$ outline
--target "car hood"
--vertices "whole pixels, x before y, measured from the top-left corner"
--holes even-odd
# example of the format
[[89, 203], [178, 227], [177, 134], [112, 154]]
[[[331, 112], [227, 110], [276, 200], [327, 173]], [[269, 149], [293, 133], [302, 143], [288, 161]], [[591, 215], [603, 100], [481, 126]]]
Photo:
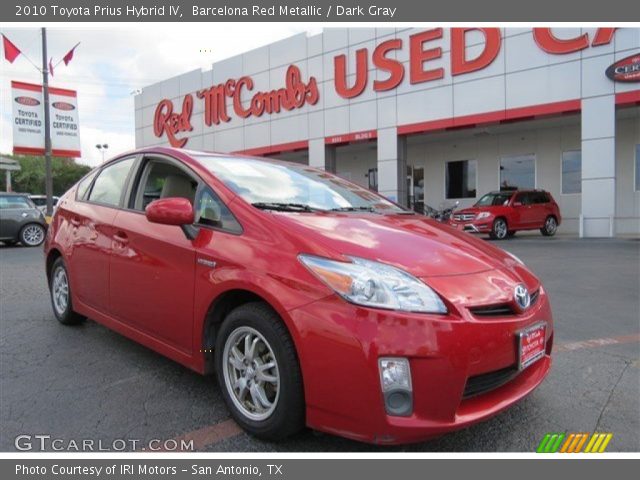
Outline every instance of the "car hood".
[[489, 206], [483, 207], [479, 207], [471, 206], [473, 207], [469, 207], [462, 209], [457, 210], [452, 213], [455, 214], [478, 214], [479, 212], [486, 211], [491, 211], [491, 209], [496, 207]]
[[495, 269], [522, 267], [503, 251], [468, 234], [419, 215], [337, 214], [316, 214], [271, 212], [275, 220], [288, 232], [307, 244], [308, 253], [345, 259], [341, 256], [355, 256], [391, 264], [422, 278], [477, 273]]

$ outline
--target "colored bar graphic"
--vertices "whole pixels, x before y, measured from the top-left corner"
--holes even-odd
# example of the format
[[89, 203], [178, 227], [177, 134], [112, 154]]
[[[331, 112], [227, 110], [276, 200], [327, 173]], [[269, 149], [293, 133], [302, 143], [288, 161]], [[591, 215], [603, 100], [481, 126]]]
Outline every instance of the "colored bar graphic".
[[580, 453], [583, 447], [589, 436], [589, 434], [587, 433], [581, 433], [581, 438], [577, 445], [576, 444], [574, 451], [571, 453]]
[[584, 453], [603, 453], [606, 449], [613, 436], [613, 433], [605, 433], [595, 432], [591, 434], [585, 432], [581, 433], [547, 433], [541, 441], [536, 450], [537, 453], [578, 453], [582, 452], [585, 445]]
[[538, 453], [543, 453], [548, 442], [551, 437], [551, 434], [546, 434], [543, 438], [538, 447], [536, 451]]

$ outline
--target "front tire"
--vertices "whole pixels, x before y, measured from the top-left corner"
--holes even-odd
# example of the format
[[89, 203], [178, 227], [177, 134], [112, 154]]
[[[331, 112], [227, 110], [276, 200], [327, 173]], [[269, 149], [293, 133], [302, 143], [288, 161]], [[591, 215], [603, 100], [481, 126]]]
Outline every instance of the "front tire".
[[45, 230], [43, 226], [37, 223], [31, 223], [22, 227], [19, 235], [20, 241], [24, 246], [29, 247], [36, 247], [42, 244], [45, 238]]
[[554, 235], [557, 231], [557, 219], [553, 216], [548, 216], [545, 220], [544, 226], [540, 229], [541, 235], [550, 237]]
[[59, 322], [65, 325], [75, 325], [81, 323], [85, 318], [73, 311], [70, 286], [68, 273], [62, 257], [56, 259], [51, 268], [49, 285], [53, 310], [56, 317]]
[[506, 220], [502, 218], [499, 218], [494, 221], [490, 235], [490, 237], [495, 240], [502, 240], [507, 238], [509, 232]]
[[264, 303], [249, 303], [234, 309], [224, 320], [216, 340], [215, 359], [217, 378], [225, 401], [235, 421], [250, 434], [265, 440], [280, 440], [298, 432], [303, 428], [305, 419], [305, 405], [301, 371], [293, 342], [286, 327], [278, 315]]

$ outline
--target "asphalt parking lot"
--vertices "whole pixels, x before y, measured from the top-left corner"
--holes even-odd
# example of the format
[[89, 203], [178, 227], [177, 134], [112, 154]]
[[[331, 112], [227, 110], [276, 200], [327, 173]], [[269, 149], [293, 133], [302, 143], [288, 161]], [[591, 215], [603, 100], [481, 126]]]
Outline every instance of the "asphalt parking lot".
[[553, 306], [556, 326], [554, 364], [550, 377], [529, 397], [499, 416], [471, 428], [424, 443], [399, 447], [376, 447], [310, 431], [306, 431], [283, 443], [266, 443], [242, 433], [231, 419], [213, 377], [202, 377], [165, 358], [90, 321], [78, 327], [64, 327], [55, 320], [51, 310], [43, 266], [42, 249], [0, 246], [0, 451], [15, 451], [14, 440], [19, 434], [46, 434], [66, 440], [92, 439], [110, 447], [115, 439], [135, 439], [145, 446], [150, 439], [191, 439], [198, 450], [263, 452], [268, 451], [533, 451], [547, 432], [613, 432], [613, 438], [607, 451], [640, 451], [640, 240], [580, 240], [558, 237], [521, 236], [498, 244], [523, 259], [544, 282]]

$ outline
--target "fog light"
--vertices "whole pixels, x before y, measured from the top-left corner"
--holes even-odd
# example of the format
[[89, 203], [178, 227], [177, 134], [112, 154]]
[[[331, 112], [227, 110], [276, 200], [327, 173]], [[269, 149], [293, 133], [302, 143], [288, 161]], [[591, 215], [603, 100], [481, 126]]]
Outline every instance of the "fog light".
[[381, 387], [385, 403], [386, 412], [390, 415], [399, 416], [409, 416], [412, 412], [412, 390], [410, 366], [407, 358], [379, 358], [379, 364]]

